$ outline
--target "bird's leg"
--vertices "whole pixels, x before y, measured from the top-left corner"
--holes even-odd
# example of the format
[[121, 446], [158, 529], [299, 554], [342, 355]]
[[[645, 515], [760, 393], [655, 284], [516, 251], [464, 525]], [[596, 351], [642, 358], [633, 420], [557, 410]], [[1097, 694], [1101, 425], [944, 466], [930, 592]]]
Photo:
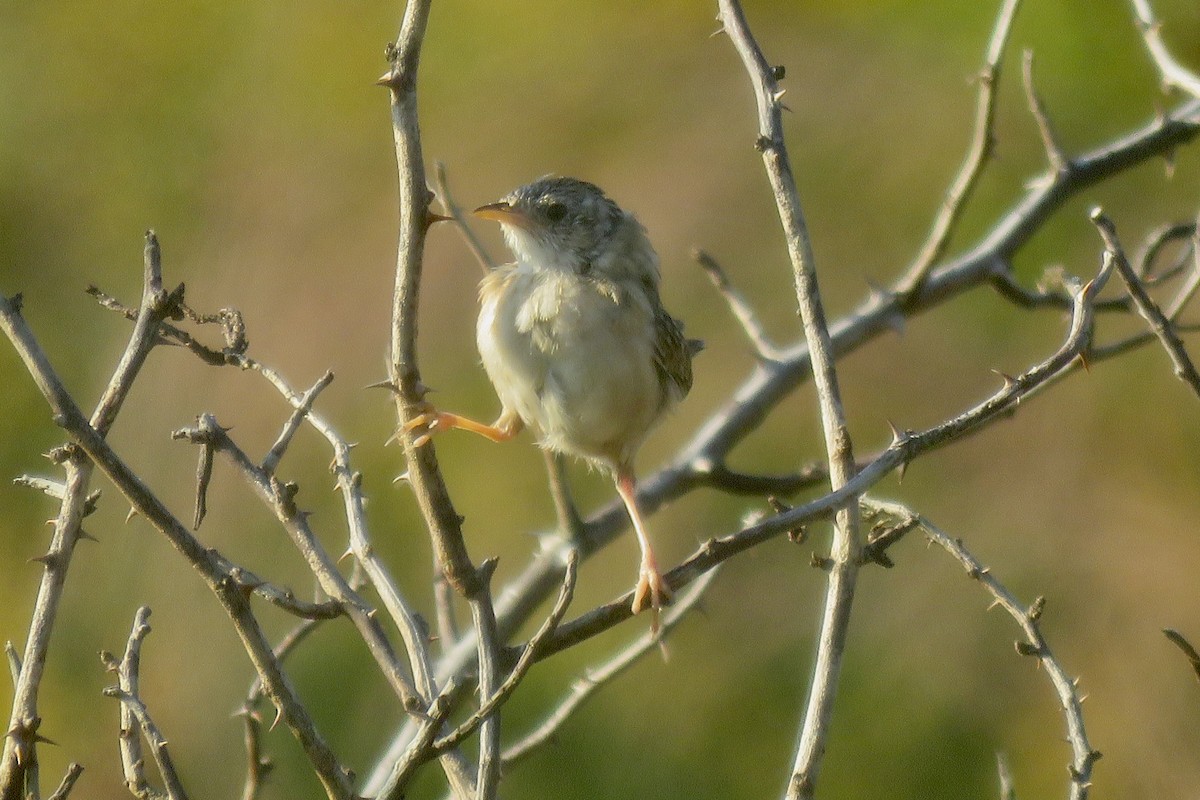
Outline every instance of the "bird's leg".
[[423, 428], [423, 432], [414, 439], [414, 446], [420, 447], [428, 443], [435, 433], [454, 428], [466, 430], [483, 436], [495, 442], [504, 442], [516, 436], [524, 427], [524, 421], [515, 413], [505, 410], [495, 422], [489, 425], [456, 414], [438, 411], [433, 408], [418, 415], [404, 424], [398, 433], [402, 435]]
[[660, 609], [671, 602], [672, 593], [658, 568], [656, 559], [636, 502], [636, 480], [631, 467], [621, 467], [616, 470], [615, 481], [617, 490], [629, 513], [638, 541], [641, 552], [639, 576], [631, 606], [633, 613], [638, 614], [647, 607], [647, 600], [653, 613], [652, 629], [657, 630]]

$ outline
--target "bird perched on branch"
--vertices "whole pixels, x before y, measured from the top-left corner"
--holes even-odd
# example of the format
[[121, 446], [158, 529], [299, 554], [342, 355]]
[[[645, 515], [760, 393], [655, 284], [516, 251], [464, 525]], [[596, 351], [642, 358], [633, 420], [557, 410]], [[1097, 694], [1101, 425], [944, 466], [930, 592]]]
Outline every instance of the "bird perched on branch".
[[661, 574], [636, 501], [635, 454], [653, 425], [691, 390], [693, 356], [703, 344], [684, 338], [682, 324], [667, 313], [660, 300], [658, 259], [641, 224], [591, 183], [567, 177], [545, 177], [515, 190], [501, 200], [476, 209], [474, 215], [500, 223], [504, 237], [516, 260], [490, 272], [480, 283], [481, 309], [477, 325], [477, 343], [484, 366], [502, 404], [502, 413], [491, 426], [435, 410], [417, 416], [404, 427], [405, 432], [423, 431], [415, 441], [422, 445], [434, 431], [457, 427], [503, 442], [529, 426], [543, 448], [583, 459], [610, 471], [633, 524], [642, 553], [632, 607], [634, 614], [652, 607], [657, 627], [658, 611], [672, 596]]

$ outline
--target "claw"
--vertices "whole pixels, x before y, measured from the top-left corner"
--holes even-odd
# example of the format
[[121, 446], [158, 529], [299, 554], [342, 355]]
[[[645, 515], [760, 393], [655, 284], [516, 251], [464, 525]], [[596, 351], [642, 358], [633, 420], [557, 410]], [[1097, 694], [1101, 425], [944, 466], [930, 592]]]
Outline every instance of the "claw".
[[674, 595], [655, 565], [644, 561], [641, 566], [639, 573], [639, 579], [635, 589], [631, 609], [634, 614], [640, 613], [648, 607], [652, 610], [654, 618], [652, 624], [653, 629], [657, 630], [660, 609], [670, 604]]

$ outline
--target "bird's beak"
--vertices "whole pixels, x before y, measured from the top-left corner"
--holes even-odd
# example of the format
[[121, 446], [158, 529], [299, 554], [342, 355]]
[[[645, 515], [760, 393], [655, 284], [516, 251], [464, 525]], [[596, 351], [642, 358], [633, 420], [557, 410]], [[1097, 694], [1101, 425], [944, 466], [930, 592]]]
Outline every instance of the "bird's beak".
[[532, 222], [526, 214], [514, 208], [505, 200], [477, 207], [472, 213], [478, 217], [527, 229], [531, 226]]

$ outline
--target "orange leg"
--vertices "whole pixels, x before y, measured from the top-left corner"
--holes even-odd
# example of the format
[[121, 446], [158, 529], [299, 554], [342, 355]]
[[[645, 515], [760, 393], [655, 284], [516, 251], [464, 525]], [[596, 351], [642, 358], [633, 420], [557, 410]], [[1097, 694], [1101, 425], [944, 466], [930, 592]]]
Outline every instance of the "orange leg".
[[491, 426], [456, 414], [432, 410], [418, 415], [403, 425], [400, 432], [405, 435], [419, 429], [425, 429], [414, 440], [414, 446], [420, 447], [428, 443], [435, 433], [454, 428], [465, 430], [481, 435], [495, 442], [504, 442], [516, 436], [524, 426], [523, 421], [517, 416], [506, 411]]
[[647, 607], [647, 600], [653, 613], [652, 630], [658, 630], [660, 609], [671, 602], [672, 593], [659, 570], [651, 544], [636, 503], [636, 480], [631, 469], [627, 467], [622, 467], [617, 470], [615, 478], [617, 491], [626, 507], [634, 527], [641, 552], [639, 576], [631, 606], [633, 613], [638, 614]]

